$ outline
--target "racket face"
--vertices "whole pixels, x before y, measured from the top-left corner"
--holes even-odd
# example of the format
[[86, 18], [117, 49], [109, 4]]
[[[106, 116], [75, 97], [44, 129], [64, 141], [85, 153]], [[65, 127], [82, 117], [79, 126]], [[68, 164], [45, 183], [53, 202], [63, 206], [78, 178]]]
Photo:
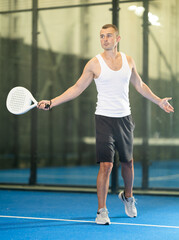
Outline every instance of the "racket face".
[[36, 101], [33, 97], [32, 95], [26, 88], [22, 87], [14, 87], [9, 93], [7, 97], [6, 104], [8, 110], [12, 113], [17, 115], [22, 114], [32, 109], [32, 105], [34, 107], [32, 104], [32, 101], [35, 101], [35, 106], [37, 102]]

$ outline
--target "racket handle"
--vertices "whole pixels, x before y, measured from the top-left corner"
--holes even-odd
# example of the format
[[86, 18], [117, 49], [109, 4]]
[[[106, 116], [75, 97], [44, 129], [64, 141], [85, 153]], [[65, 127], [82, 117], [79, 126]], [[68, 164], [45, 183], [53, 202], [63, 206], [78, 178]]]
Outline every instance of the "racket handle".
[[46, 104], [45, 107], [45, 109], [48, 109], [50, 106], [50, 104]]
[[50, 99], [50, 104], [45, 104], [45, 109], [49, 109], [50, 111], [51, 101]]

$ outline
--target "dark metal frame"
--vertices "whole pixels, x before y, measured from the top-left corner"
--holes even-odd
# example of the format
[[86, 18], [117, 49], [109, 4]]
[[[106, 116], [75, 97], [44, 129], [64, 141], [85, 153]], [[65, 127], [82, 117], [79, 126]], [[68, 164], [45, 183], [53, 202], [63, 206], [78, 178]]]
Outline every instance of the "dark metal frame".
[[[143, 150], [142, 155], [143, 153], [142, 164], [142, 189], [146, 189], [148, 188], [149, 168], [149, 142], [148, 144], [149, 136], [149, 104], [150, 104], [148, 100], [144, 98], [143, 103], [144, 107], [143, 108], [143, 119], [144, 117], [143, 126]], [[148, 60], [149, 54], [149, 25], [148, 16], [149, 8], [149, 4], [148, 0], [144, 0], [143, 2], [143, 6], [145, 10], [143, 16], [143, 81], [148, 85], [149, 76], [148, 71], [149, 73], [149, 65]]]
[[[38, 30], [38, 2], [37, 0], [33, 0], [32, 17], [32, 49], [31, 68], [31, 74], [32, 72], [31, 81], [31, 91], [36, 97], [37, 93], [38, 73], [38, 36], [37, 38]], [[36, 184], [37, 174], [37, 147], [38, 149], [37, 142], [37, 111], [32, 111], [31, 114], [31, 165], [30, 170], [31, 168], [30, 175], [29, 184], [32, 185]]]

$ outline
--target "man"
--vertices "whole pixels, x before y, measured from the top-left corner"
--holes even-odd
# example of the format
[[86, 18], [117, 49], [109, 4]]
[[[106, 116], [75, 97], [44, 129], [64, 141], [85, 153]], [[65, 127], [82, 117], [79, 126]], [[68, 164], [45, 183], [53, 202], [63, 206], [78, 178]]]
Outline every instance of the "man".
[[110, 224], [106, 203], [107, 196], [109, 185], [109, 179], [112, 169], [115, 149], [118, 151], [121, 164], [122, 175], [124, 182], [124, 192], [119, 193], [119, 197], [125, 205], [125, 212], [130, 217], [137, 217], [137, 210], [135, 206], [135, 201], [132, 190], [133, 190], [134, 171], [133, 164], [133, 134], [134, 126], [132, 120], [128, 94], [129, 90], [129, 83], [131, 83], [140, 94], [156, 104], [161, 108], [168, 113], [174, 112], [173, 107], [167, 102], [172, 98], [166, 98], [162, 99], [155, 95], [141, 79], [137, 72], [135, 64], [133, 59], [121, 52], [117, 52], [117, 44], [119, 43], [120, 39], [116, 26], [111, 24], [105, 24], [100, 31], [100, 37], [101, 45], [104, 51], [93, 58], [87, 63], [79, 80], [71, 87], [61, 95], [49, 101], [45, 100], [39, 102], [38, 107], [39, 109], [48, 110], [56, 106], [71, 100], [79, 96], [90, 84], [94, 79], [96, 84], [98, 95], [97, 105], [95, 114], [96, 122], [96, 145], [97, 161], [100, 165], [97, 182], [98, 210], [96, 220], [96, 224]]

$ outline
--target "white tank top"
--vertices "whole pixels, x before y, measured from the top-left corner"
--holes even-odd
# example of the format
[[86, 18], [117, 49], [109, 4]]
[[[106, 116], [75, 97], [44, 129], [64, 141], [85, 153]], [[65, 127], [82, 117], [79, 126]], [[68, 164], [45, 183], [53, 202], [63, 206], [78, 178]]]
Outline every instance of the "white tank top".
[[127, 61], [126, 55], [125, 54], [120, 52], [120, 53], [122, 57], [122, 66], [120, 70], [117, 71], [111, 70], [105, 62], [102, 56], [99, 54], [96, 56], [100, 64], [101, 68], [101, 72], [99, 77], [95, 79], [94, 79], [96, 86], [98, 94], [97, 97], [97, 104], [95, 114], [97, 115], [101, 115], [109, 117], [124, 117], [130, 115], [131, 113], [130, 105], [129, 100], [129, 83], [131, 74], [131, 70]]

